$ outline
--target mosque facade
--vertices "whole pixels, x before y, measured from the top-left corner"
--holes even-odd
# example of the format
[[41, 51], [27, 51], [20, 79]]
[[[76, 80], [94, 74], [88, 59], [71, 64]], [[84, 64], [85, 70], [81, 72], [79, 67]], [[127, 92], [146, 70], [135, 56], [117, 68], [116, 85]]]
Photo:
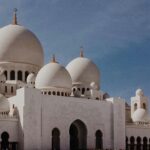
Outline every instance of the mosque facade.
[[65, 67], [58, 63], [54, 55], [48, 64], [44, 65], [44, 52], [40, 42], [34, 33], [17, 23], [16, 11], [14, 13], [12, 24], [0, 28], [0, 136], [0, 149], [5, 150], [9, 149], [10, 150], [98, 150], [102, 149], [113, 150], [150, 150], [150, 118], [148, 112], [148, 99], [144, 94], [143, 89], [137, 89], [131, 100], [131, 104], [127, 104], [124, 99], [117, 97], [111, 97], [107, 92], [103, 92], [100, 87], [100, 73], [99, 69], [93, 61], [83, 56], [82, 50], [80, 56], [74, 59]]

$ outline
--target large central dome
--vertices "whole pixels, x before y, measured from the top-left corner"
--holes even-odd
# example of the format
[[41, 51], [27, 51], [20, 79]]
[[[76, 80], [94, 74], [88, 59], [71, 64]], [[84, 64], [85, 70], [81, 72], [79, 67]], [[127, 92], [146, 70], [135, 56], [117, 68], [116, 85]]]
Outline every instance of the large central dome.
[[39, 40], [37, 38], [32, 32], [22, 26], [18, 25], [14, 25], [10, 24], [12, 25], [8, 25], [0, 29], [0, 62], [8, 62], [25, 63], [35, 65], [40, 67], [43, 66], [44, 60], [44, 56], [42, 47]]

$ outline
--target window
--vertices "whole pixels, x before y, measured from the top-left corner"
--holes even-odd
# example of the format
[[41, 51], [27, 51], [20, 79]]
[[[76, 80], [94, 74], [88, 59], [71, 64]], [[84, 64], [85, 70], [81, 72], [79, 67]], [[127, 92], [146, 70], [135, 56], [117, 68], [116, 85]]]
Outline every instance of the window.
[[12, 70], [10, 73], [10, 80], [15, 80], [15, 71]]
[[19, 70], [17, 74], [18, 76], [18, 80], [22, 81], [22, 72], [20, 71]]
[[56, 95], [55, 91], [53, 91], [53, 95]]
[[85, 88], [82, 88], [82, 93], [84, 96], [85, 90]]
[[58, 90], [57, 95], [60, 96], [60, 92]]

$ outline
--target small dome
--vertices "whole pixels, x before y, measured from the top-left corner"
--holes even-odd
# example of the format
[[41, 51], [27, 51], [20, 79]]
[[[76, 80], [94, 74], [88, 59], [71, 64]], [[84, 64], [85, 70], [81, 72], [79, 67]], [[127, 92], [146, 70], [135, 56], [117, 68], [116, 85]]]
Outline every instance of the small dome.
[[9, 103], [8, 99], [4, 96], [5, 95], [0, 94], [0, 112], [6, 112], [10, 110]]
[[34, 83], [35, 81], [35, 79], [36, 77], [34, 73], [30, 73], [27, 77], [27, 83], [32, 83], [30, 82]]
[[136, 92], [136, 96], [144, 96], [144, 93], [142, 89], [137, 89]]
[[8, 25], [0, 29], [0, 62], [10, 62], [25, 63], [35, 65], [39, 67], [43, 66], [44, 60], [44, 56], [42, 47], [39, 40], [37, 38], [32, 32], [22, 26], [18, 25]]
[[66, 67], [66, 68], [70, 74], [73, 82], [73, 84], [85, 84], [90, 86], [90, 85], [93, 81], [98, 87], [99, 88], [100, 73], [97, 67], [90, 59], [82, 57], [77, 57], [79, 58], [76, 58], [69, 63]]
[[137, 122], [145, 120], [147, 114], [145, 110], [146, 109], [140, 108], [139, 108], [133, 113], [132, 118], [133, 122]]
[[57, 63], [52, 62], [48, 64], [41, 68], [42, 69], [38, 72], [35, 82], [35, 87], [39, 89], [45, 89], [54, 88], [52, 87], [57, 88], [62, 88], [71, 90], [72, 86], [72, 83], [71, 78], [68, 72], [65, 68], [66, 67], [64, 67]]

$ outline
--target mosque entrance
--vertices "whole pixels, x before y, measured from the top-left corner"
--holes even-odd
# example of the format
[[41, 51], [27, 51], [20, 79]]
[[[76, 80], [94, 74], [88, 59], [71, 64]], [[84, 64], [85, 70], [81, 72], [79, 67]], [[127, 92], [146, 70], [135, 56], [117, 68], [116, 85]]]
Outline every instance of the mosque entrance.
[[78, 120], [75, 121], [71, 124], [69, 132], [70, 134], [70, 150], [86, 150], [87, 138], [87, 130], [85, 125], [82, 121]]

